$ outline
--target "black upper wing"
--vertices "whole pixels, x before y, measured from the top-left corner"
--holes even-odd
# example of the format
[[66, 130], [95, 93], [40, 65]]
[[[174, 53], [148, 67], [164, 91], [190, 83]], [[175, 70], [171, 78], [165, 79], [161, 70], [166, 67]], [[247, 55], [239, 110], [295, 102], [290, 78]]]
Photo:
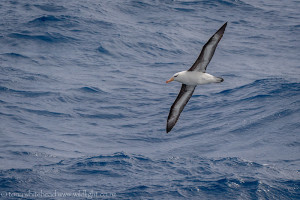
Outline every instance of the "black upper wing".
[[225, 29], [227, 25], [227, 21], [208, 41], [203, 47], [201, 52], [199, 56], [195, 62], [192, 66], [188, 71], [196, 71], [205, 72], [208, 65], [214, 54], [216, 48], [224, 33]]
[[182, 85], [181, 89], [175, 101], [171, 107], [168, 118], [167, 122], [167, 126], [166, 129], [167, 133], [174, 127], [181, 113], [185, 106], [188, 102], [192, 95], [196, 86], [191, 86], [183, 84]]

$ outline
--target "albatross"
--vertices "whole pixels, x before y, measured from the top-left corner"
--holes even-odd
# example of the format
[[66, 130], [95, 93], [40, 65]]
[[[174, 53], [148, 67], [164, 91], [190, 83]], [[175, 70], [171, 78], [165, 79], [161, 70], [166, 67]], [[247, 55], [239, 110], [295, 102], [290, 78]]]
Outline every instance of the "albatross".
[[199, 56], [195, 62], [189, 70], [176, 73], [165, 83], [169, 83], [173, 81], [177, 81], [182, 83], [181, 89], [176, 99], [170, 109], [167, 121], [166, 132], [170, 132], [175, 125], [181, 113], [191, 97], [197, 85], [212, 83], [218, 83], [223, 82], [224, 78], [216, 77], [207, 73], [206, 74], [206, 69], [209, 63], [213, 56], [217, 46], [223, 35], [227, 25], [227, 21], [208, 41], [203, 47]]

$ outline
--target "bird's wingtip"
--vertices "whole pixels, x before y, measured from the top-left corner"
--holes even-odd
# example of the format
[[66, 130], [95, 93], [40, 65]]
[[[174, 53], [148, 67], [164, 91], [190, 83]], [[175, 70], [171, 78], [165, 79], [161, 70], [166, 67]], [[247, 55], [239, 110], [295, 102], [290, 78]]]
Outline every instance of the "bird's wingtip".
[[167, 121], [166, 132], [167, 133], [169, 133], [171, 131], [175, 124], [173, 125], [168, 122]]
[[171, 129], [168, 125], [166, 128], [166, 132], [167, 134], [171, 131], [172, 127]]

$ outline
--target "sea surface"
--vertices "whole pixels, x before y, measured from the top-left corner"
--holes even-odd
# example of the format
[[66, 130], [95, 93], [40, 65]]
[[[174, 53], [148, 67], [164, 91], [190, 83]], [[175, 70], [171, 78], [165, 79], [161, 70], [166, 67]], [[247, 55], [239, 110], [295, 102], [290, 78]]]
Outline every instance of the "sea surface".
[[[300, 199], [300, 11], [300, 2], [296, 0], [279, 1], [275, 0], [116, 0], [99, 1], [91, 0], [30, 0], [0, 0], [0, 199], [190, 199]], [[204, 43], [227, 21], [227, 28], [207, 69], [208, 73], [225, 78], [223, 83], [198, 86], [172, 131], [166, 135], [166, 122], [169, 110], [181, 87], [179, 82], [165, 83], [174, 73], [189, 69], [199, 54]]]

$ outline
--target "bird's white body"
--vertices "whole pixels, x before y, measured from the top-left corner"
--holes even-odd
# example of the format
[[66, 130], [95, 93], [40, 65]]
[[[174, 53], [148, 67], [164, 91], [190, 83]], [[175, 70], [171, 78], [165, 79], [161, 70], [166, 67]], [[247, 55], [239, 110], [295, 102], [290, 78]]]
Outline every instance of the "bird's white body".
[[187, 85], [199, 85], [211, 83], [218, 83], [223, 81], [223, 79], [221, 78], [219, 78], [204, 72], [192, 71], [184, 71], [174, 74], [174, 81], [177, 81]]

